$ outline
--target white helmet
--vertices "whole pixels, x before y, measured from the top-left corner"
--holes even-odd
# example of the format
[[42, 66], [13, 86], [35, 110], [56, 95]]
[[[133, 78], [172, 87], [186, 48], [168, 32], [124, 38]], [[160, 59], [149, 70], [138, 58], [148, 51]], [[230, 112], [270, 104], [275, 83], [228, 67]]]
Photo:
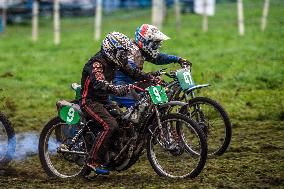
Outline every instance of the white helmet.
[[124, 66], [127, 61], [127, 54], [133, 45], [132, 41], [125, 35], [119, 32], [112, 32], [108, 34], [107, 35], [103, 41], [101, 47], [102, 51], [106, 57], [120, 67]]
[[135, 41], [139, 48], [144, 50], [150, 57], [155, 58], [157, 57], [159, 53], [159, 49], [161, 45], [162, 41], [170, 39], [168, 36], [163, 33], [156, 27], [152, 25], [147, 24], [143, 24], [143, 25], [137, 28], [135, 34]]

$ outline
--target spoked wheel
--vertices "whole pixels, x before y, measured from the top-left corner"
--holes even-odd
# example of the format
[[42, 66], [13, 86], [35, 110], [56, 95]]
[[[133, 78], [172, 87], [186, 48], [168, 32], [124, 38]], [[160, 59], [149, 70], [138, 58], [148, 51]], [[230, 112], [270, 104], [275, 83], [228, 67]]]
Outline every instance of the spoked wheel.
[[[195, 121], [196, 121], [199, 126], [203, 131], [205, 135], [207, 140], [208, 150], [208, 155], [222, 155], [226, 150], [230, 144], [232, 132], [232, 128], [230, 120], [228, 115], [222, 106], [215, 101], [209, 98], [203, 97], [197, 97], [188, 101], [188, 105], [187, 110], [180, 110], [185, 114], [186, 114], [190, 117]], [[186, 145], [187, 150], [192, 152], [194, 155], [199, 153], [191, 149]], [[187, 144], [186, 140], [184, 144]]]
[[[200, 174], [205, 164], [207, 156], [207, 146], [205, 137], [201, 129], [197, 126], [195, 122], [188, 118], [183, 115], [177, 114], [168, 114], [161, 119], [162, 130], [157, 127], [154, 129], [153, 134], [148, 137], [147, 142], [147, 155], [152, 167], [159, 176], [163, 176], [171, 178], [193, 178]], [[191, 148], [198, 152], [199, 155], [193, 155], [186, 150], [183, 142], [180, 137], [176, 133], [176, 127], [182, 128], [184, 134], [186, 133], [187, 138], [190, 143]]]
[[16, 145], [16, 140], [14, 130], [10, 121], [0, 112], [0, 166], [3, 166], [8, 164], [12, 159], [15, 151]]
[[43, 168], [48, 176], [52, 177], [67, 178], [83, 176], [87, 175], [89, 173], [89, 169], [86, 165], [86, 159], [88, 158], [88, 154], [87, 145], [83, 137], [81, 136], [76, 143], [72, 142], [73, 137], [69, 137], [64, 134], [59, 135], [58, 131], [63, 131], [67, 126], [67, 124], [61, 121], [60, 117], [56, 117], [49, 121], [42, 131], [40, 136], [39, 143], [39, 157]]

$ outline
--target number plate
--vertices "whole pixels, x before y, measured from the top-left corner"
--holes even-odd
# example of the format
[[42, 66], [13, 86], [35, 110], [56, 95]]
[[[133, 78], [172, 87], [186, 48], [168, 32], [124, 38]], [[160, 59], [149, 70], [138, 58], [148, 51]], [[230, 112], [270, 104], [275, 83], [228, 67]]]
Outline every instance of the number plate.
[[61, 109], [59, 113], [60, 118], [66, 122], [68, 124], [74, 124], [78, 123], [80, 119], [80, 115], [79, 114], [73, 107], [69, 106], [65, 106], [62, 108]]
[[152, 102], [155, 104], [159, 104], [168, 102], [168, 98], [166, 94], [165, 89], [160, 86], [150, 86], [152, 87], [148, 87], [147, 90], [149, 91], [151, 98]]
[[182, 70], [178, 70], [176, 73], [176, 75], [180, 84], [181, 88], [184, 90], [188, 89], [194, 86], [195, 85], [194, 83], [191, 75], [190, 70], [186, 69], [180, 69]]

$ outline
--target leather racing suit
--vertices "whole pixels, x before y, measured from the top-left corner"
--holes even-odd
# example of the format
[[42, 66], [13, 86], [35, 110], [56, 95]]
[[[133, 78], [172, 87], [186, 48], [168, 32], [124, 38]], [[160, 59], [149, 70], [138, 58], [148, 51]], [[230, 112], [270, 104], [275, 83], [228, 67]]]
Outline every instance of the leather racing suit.
[[107, 153], [108, 147], [110, 143], [110, 139], [113, 134], [116, 130], [118, 126], [116, 121], [114, 117], [112, 117], [105, 107], [109, 102], [109, 94], [119, 95], [119, 88], [111, 83], [114, 79], [115, 73], [118, 70], [131, 78], [135, 80], [140, 80], [149, 79], [152, 77], [150, 74], [146, 74], [142, 72], [138, 68], [134, 69], [129, 65], [125, 62], [125, 66], [119, 67], [114, 64], [110, 63], [110, 61], [105, 58], [102, 51], [99, 51], [95, 56], [91, 57], [85, 65], [83, 69], [81, 81], [82, 91], [80, 105], [84, 113], [88, 115], [99, 123], [103, 126], [103, 131], [97, 138], [97, 140], [94, 144], [92, 151], [92, 162], [103, 164], [105, 159], [104, 155]]

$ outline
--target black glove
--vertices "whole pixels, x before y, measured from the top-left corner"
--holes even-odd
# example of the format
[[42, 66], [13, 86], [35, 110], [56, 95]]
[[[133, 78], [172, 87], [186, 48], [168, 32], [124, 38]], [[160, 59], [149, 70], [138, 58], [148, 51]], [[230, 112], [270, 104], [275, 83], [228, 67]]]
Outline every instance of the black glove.
[[117, 96], [124, 96], [128, 93], [130, 89], [129, 90], [129, 86], [125, 85], [121, 85], [114, 87], [116, 88], [116, 92], [115, 92]]
[[150, 72], [151, 75], [155, 77], [163, 75], [163, 74], [167, 72], [163, 72], [168, 68], [163, 68], [159, 70], [154, 72]]
[[178, 60], [178, 63], [182, 66], [188, 66], [192, 67], [192, 63], [189, 61], [185, 59], [181, 58]]

